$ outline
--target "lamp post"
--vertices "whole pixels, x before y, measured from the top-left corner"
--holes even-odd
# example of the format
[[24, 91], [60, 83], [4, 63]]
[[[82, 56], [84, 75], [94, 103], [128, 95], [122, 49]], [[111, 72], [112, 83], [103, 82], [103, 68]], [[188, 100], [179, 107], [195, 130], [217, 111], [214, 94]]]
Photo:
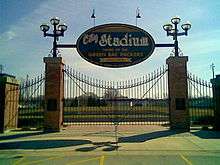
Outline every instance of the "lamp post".
[[178, 28], [178, 24], [179, 24], [181, 20], [178, 16], [171, 18], [171, 23], [170, 23], [163, 25], [163, 29], [167, 32], [167, 36], [173, 36], [174, 44], [175, 52], [175, 56], [178, 56], [179, 55], [178, 50], [178, 36], [188, 35], [188, 31], [191, 27], [191, 26], [190, 22], [187, 21], [186, 23], [181, 25], [181, 27], [183, 30], [183, 32], [179, 32]]
[[137, 25], [137, 20], [141, 18], [140, 13], [140, 9], [138, 7], [136, 10], [136, 27]]
[[3, 72], [3, 66], [4, 65], [0, 64], [0, 74], [4, 73]]
[[40, 27], [41, 30], [43, 31], [44, 37], [53, 37], [53, 53], [52, 51], [53, 57], [57, 57], [56, 48], [57, 50], [58, 46], [57, 42], [62, 35], [62, 37], [64, 36], [64, 32], [67, 30], [67, 26], [64, 24], [60, 24], [59, 25], [60, 21], [58, 17], [53, 17], [50, 21], [51, 25], [52, 23], [53, 29], [53, 33], [47, 33], [48, 30], [49, 32], [50, 26], [46, 24], [42, 24]]
[[95, 28], [95, 20], [96, 18], [95, 13], [95, 9], [93, 9], [93, 13], [92, 13], [91, 17], [93, 20], [93, 24]]
[[215, 66], [213, 62], [210, 66], [211, 70], [212, 68], [212, 74], [214, 80], [215, 77]]

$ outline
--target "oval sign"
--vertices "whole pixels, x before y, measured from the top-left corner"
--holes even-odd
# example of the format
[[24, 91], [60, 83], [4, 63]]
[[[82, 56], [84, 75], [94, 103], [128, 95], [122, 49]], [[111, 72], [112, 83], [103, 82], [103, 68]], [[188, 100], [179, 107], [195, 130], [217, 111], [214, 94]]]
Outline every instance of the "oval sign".
[[121, 67], [125, 67], [137, 64], [147, 59], [153, 52], [155, 47], [155, 43], [153, 39], [150, 34], [142, 29], [135, 26], [124, 24], [106, 24], [94, 27], [86, 31], [78, 38], [77, 43], [77, 50], [80, 55], [87, 61], [100, 66], [116, 68]]

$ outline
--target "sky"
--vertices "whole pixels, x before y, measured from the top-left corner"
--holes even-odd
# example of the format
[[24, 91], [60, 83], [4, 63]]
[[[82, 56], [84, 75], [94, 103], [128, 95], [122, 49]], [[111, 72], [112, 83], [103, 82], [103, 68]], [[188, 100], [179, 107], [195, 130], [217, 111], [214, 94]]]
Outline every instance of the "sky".
[[[59, 43], [75, 44], [79, 36], [88, 29], [93, 27], [93, 21], [90, 17], [93, 9], [95, 9], [96, 19], [96, 25], [111, 23], [122, 23], [135, 25], [136, 8], [139, 7], [141, 17], [137, 23], [139, 27], [150, 33], [156, 43], [173, 43], [172, 37], [167, 37], [165, 32], [162, 27], [164, 24], [169, 22], [172, 17], [178, 15], [181, 19], [180, 25], [186, 21], [190, 21], [192, 25], [188, 35], [179, 37], [179, 46], [184, 56], [189, 56], [188, 67], [188, 71], [205, 80], [209, 81], [212, 76], [210, 65], [214, 62], [215, 68], [215, 74], [220, 74], [220, 0], [183, 0], [179, 1], [175, 0], [168, 0], [164, 1], [158, 0], [68, 0], [1, 0], [0, 3], [0, 62], [3, 66], [5, 73], [11, 74], [20, 79], [29, 75], [29, 77], [34, 77], [44, 72], [44, 68], [43, 57], [47, 57], [52, 47], [52, 38], [49, 37], [45, 38], [39, 28], [42, 23], [48, 23], [51, 18], [55, 16], [59, 17], [61, 21], [66, 23], [68, 27], [64, 37], [60, 38]], [[76, 70], [95, 78], [106, 80], [127, 80], [141, 77], [153, 71], [166, 64], [166, 60], [170, 55], [172, 48], [155, 48], [154, 53], [146, 60], [136, 65], [128, 67], [115, 69], [116, 68], [106, 68], [92, 64], [86, 61], [79, 55], [75, 49], [60, 49], [61, 56], [63, 57], [65, 64], [69, 65]]]

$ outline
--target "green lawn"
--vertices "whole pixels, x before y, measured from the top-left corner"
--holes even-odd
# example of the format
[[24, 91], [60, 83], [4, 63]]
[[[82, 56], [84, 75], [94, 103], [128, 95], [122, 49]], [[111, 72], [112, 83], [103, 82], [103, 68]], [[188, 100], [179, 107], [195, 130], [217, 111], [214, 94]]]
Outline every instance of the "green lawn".
[[[92, 107], [64, 107], [64, 121], [67, 122], [96, 122], [94, 121], [101, 122], [113, 121], [136, 122], [138, 121], [143, 122], [163, 122], [169, 120], [169, 114], [167, 106], [152, 105], [148, 106], [137, 106], [133, 107], [125, 106], [114, 106]], [[213, 121], [214, 111], [211, 109], [194, 108], [190, 108], [189, 111], [192, 124], [202, 125], [200, 124], [210, 125]], [[31, 123], [38, 123], [39, 126], [43, 121], [43, 108], [28, 109], [19, 109], [19, 120], [22, 125], [28, 125]]]

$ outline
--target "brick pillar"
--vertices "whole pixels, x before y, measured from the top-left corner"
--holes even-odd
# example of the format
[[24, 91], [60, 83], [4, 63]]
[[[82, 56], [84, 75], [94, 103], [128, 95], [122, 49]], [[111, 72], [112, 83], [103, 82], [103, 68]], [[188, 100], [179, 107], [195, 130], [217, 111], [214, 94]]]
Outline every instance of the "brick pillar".
[[216, 78], [212, 79], [211, 82], [213, 86], [213, 95], [214, 111], [214, 129], [219, 131], [220, 129], [220, 75], [216, 75]]
[[178, 57], [180, 56], [176, 57], [170, 57], [165, 61], [168, 65], [168, 78], [169, 98], [169, 103], [170, 123], [170, 128], [179, 130], [188, 131], [190, 130], [190, 122], [188, 106], [188, 96], [187, 75], [187, 64], [188, 58], [189, 57], [185, 56]]
[[45, 100], [44, 121], [44, 131], [60, 131], [62, 125], [63, 119], [63, 109], [64, 89], [64, 81], [63, 70], [64, 64], [62, 58], [63, 57], [45, 57], [44, 60], [46, 66], [45, 67]]
[[4, 74], [0, 74], [0, 131], [2, 134], [5, 130], [17, 128], [18, 116], [19, 97], [19, 84], [15, 77], [10, 75]]

